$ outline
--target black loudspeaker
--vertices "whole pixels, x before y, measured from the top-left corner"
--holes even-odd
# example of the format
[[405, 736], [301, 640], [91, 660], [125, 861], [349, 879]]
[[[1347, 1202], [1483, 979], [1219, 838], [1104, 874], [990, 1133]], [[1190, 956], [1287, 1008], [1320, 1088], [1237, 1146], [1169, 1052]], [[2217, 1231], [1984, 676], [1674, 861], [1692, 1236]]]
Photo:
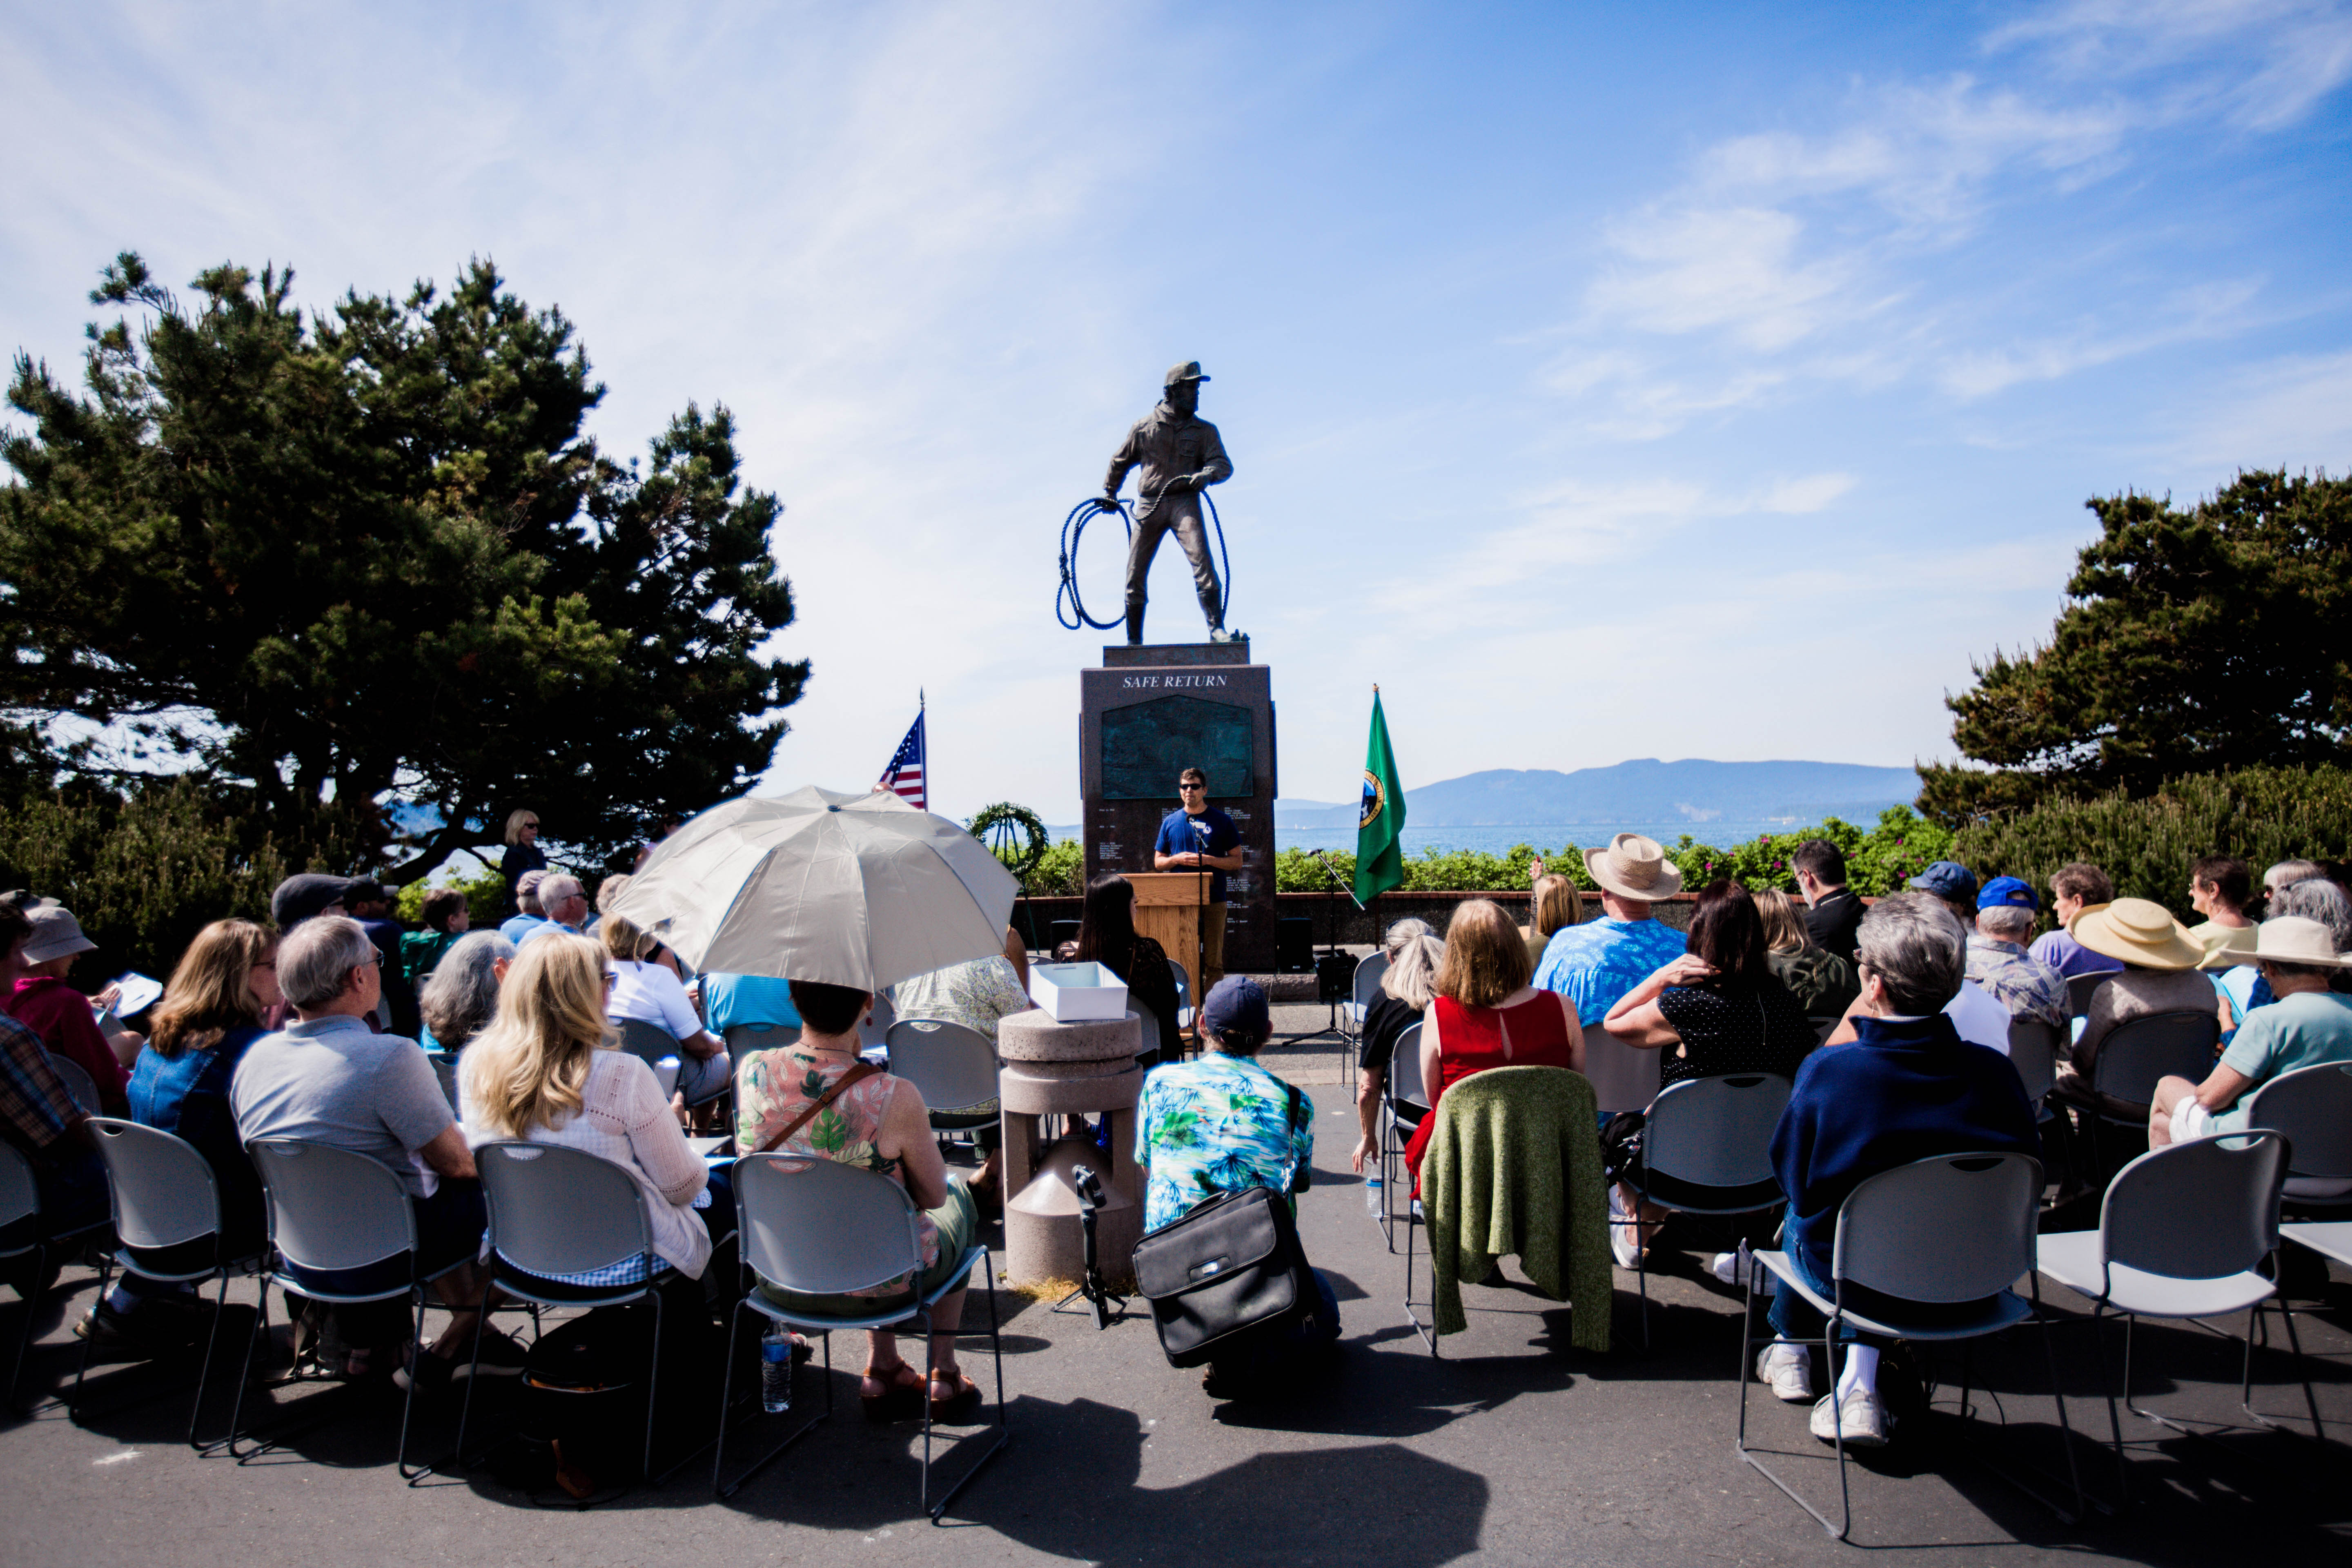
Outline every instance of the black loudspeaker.
[[1305, 917], [1284, 917], [1277, 921], [1276, 949], [1276, 970], [1281, 973], [1300, 973], [1311, 972], [1315, 968], [1310, 921]]
[[1314, 967], [1318, 977], [1318, 1004], [1324, 1005], [1351, 1001], [1354, 971], [1359, 961], [1347, 953], [1335, 952], [1319, 956]]

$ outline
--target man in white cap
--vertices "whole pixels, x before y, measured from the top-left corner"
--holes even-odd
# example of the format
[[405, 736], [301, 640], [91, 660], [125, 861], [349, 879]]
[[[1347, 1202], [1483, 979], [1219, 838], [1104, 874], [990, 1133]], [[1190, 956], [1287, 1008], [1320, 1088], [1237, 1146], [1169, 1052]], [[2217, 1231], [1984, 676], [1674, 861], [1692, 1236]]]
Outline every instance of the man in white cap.
[[1129, 469], [1139, 468], [1134, 531], [1126, 578], [1127, 642], [1141, 645], [1149, 570], [1162, 537], [1172, 529], [1191, 563], [1197, 595], [1213, 642], [1226, 642], [1222, 593], [1209, 549], [1198, 492], [1230, 477], [1233, 469], [1215, 426], [1197, 417], [1200, 384], [1209, 379], [1196, 360], [1172, 366], [1164, 376], [1164, 399], [1130, 430], [1111, 460], [1104, 484], [1106, 500], [1114, 502]]
[[2284, 1073], [2326, 1063], [2352, 1062], [2352, 997], [2330, 990], [2330, 976], [2352, 963], [2352, 956], [2336, 952], [2330, 930], [2319, 921], [2287, 914], [2262, 922], [2251, 957], [2277, 1000], [2249, 1012], [2218, 1063], [2200, 1084], [2175, 1076], [2162, 1077], [2154, 1093], [2149, 1129], [2149, 1148], [2158, 1150], [2175, 1142], [2245, 1130], [2251, 1091]]
[[0, 1005], [40, 1037], [46, 1049], [83, 1068], [95, 1082], [105, 1115], [127, 1116], [128, 1071], [99, 1027], [89, 997], [68, 984], [66, 977], [80, 954], [96, 949], [69, 910], [52, 900], [45, 900], [23, 910], [32, 930], [24, 944], [22, 977]]

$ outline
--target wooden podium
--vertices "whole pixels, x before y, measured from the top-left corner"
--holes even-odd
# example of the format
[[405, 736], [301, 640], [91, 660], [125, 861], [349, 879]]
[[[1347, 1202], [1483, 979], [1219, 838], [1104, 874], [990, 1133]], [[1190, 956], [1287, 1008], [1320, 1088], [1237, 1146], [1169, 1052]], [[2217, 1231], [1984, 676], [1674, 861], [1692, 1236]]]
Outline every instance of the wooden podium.
[[1198, 869], [1175, 872], [1124, 873], [1136, 890], [1134, 922], [1138, 934], [1155, 940], [1187, 975], [1192, 992], [1191, 1005], [1197, 1011], [1201, 1001], [1199, 963], [1202, 911], [1206, 904], [1205, 889], [1214, 875], [1204, 877]]

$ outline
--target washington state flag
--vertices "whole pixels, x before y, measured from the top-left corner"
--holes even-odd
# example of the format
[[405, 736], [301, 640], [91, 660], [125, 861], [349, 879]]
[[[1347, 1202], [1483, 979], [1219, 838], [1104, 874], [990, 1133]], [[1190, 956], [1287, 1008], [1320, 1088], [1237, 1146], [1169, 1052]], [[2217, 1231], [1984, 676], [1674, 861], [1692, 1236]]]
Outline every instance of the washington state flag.
[[1381, 892], [1401, 885], [1404, 879], [1401, 839], [1405, 819], [1405, 802], [1397, 773], [1377, 686], [1375, 689], [1361, 798], [1353, 889], [1358, 901], [1367, 902]]

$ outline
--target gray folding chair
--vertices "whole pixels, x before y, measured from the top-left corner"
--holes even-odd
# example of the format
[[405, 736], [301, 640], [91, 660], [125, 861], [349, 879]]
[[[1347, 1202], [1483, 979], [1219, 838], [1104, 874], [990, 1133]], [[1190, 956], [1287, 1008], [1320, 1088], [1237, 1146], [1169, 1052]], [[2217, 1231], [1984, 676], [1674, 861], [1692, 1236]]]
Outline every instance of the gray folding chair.
[[2105, 1172], [2103, 1127], [2126, 1126], [2143, 1136], [2158, 1083], [2168, 1075], [2200, 1082], [2211, 1071], [2219, 1042], [2220, 1023], [2211, 1011], [2176, 1011], [2135, 1017], [2116, 1026], [2100, 1041], [2093, 1067], [2092, 1089], [2139, 1109], [2137, 1116], [2124, 1117], [2099, 1109], [2085, 1118], [2092, 1133], [2094, 1159], [2100, 1173]]
[[[1838, 1210], [1829, 1297], [1808, 1285], [1785, 1249], [1753, 1252], [1739, 1370], [1738, 1454], [1840, 1540], [1851, 1533], [1852, 1511], [1841, 1415], [1834, 1433], [1843, 1521], [1836, 1525], [1748, 1449], [1745, 1427], [1759, 1284], [1769, 1271], [1781, 1290], [1797, 1292], [1827, 1319], [1820, 1343], [1828, 1358], [1843, 1328], [1908, 1341], [1965, 1341], [2000, 1331], [2032, 1316], [2040, 1323], [2075, 1499], [2073, 1514], [2004, 1468], [1995, 1471], [2074, 1523], [2084, 1501], [2063, 1394], [2035, 1281], [2031, 1306], [2013, 1293], [2017, 1279], [2032, 1276], [2042, 1173], [2039, 1163], [2022, 1154], [1955, 1152], [1904, 1164], [1863, 1180]], [[1986, 1304], [1977, 1316], [1954, 1322], [1948, 1311], [1912, 1316], [1908, 1307], [1955, 1307], [1980, 1301]], [[1879, 1293], [1867, 1315], [1846, 1301], [1848, 1285]], [[1964, 1374], [1958, 1411], [1968, 1413], [1969, 1384]], [[1832, 1392], [1840, 1367], [1831, 1366]]]
[[1391, 962], [1385, 950], [1377, 950], [1358, 963], [1354, 972], [1350, 998], [1342, 1008], [1342, 1066], [1360, 1052], [1364, 1025], [1369, 1007], [1379, 993], [1380, 982]]
[[[190, 1283], [217, 1279], [220, 1287], [190, 1415], [186, 1441], [200, 1453], [211, 1453], [231, 1439], [199, 1444], [195, 1436], [215, 1356], [230, 1277], [256, 1271], [261, 1256], [226, 1257], [215, 1177], [202, 1153], [175, 1135], [121, 1119], [93, 1116], [87, 1122], [105, 1166], [119, 1248], [102, 1262], [97, 1300], [106, 1299], [116, 1267], [157, 1283]], [[85, 1339], [70, 1405], [74, 1421], [80, 1425], [79, 1394], [89, 1367], [91, 1341]]]
[[64, 1235], [41, 1235], [37, 1183], [28, 1159], [12, 1144], [0, 1142], [0, 1236], [6, 1236], [13, 1227], [23, 1233], [21, 1242], [0, 1247], [0, 1274], [15, 1286], [24, 1303], [25, 1319], [12, 1358], [10, 1376], [0, 1389], [0, 1405], [16, 1410], [16, 1392], [44, 1294], [52, 1279], [55, 1258], [63, 1257], [82, 1238], [104, 1228], [105, 1221], [96, 1221]]
[[801, 1037], [801, 1026], [748, 1022], [729, 1026], [724, 1034], [732, 1067], [731, 1079], [739, 1079], [744, 1059], [753, 1053], [779, 1048], [797, 1043]]
[[2058, 1028], [2040, 1018], [2013, 1016], [2009, 1028], [2010, 1058], [2023, 1085], [2028, 1100], [2039, 1108], [2044, 1097], [2054, 1085], [2058, 1042]]
[[2327, 1063], [2290, 1071], [2260, 1085], [2247, 1100], [2246, 1126], [2279, 1131], [2289, 1142], [2290, 1164], [2282, 1193], [2283, 1205], [2299, 1211], [2330, 1212], [2352, 1205], [2352, 1193], [2344, 1190], [2352, 1178], [2352, 1063]]
[[55, 1071], [78, 1106], [88, 1115], [96, 1116], [103, 1112], [100, 1094], [92, 1076], [78, 1063], [69, 1058], [53, 1052], [47, 1053], [48, 1063]]
[[[1383, 1086], [1381, 1149], [1383, 1198], [1382, 1227], [1389, 1252], [1395, 1253], [1394, 1228], [1398, 1212], [1396, 1195], [1403, 1152], [1429, 1109], [1420, 1069], [1422, 1023], [1416, 1022], [1399, 1032]], [[1416, 1222], [1408, 1198], [1403, 1212], [1407, 1226]]]
[[[423, 1330], [428, 1284], [464, 1265], [464, 1258], [427, 1274], [420, 1272], [414, 1208], [402, 1179], [383, 1163], [356, 1152], [296, 1138], [263, 1138], [247, 1145], [266, 1194], [272, 1262], [262, 1277], [260, 1300], [244, 1365], [249, 1378], [254, 1347], [268, 1335], [269, 1286], [309, 1300], [341, 1305], [411, 1299], [415, 1329], [409, 1353], [412, 1373], [425, 1353]], [[436, 1468], [408, 1466], [406, 1442], [418, 1378], [411, 1374], [404, 1397], [395, 1460], [400, 1476], [413, 1487]], [[319, 1273], [366, 1269], [384, 1276], [382, 1287], [334, 1292], [321, 1288]], [[246, 1379], [241, 1377], [227, 1443], [241, 1464], [281, 1443], [285, 1434], [240, 1453], [236, 1447]]]
[[[2036, 1259], [2039, 1271], [2092, 1300], [2094, 1334], [2109, 1312], [2126, 1320], [2121, 1403], [2137, 1415], [2176, 1431], [2196, 1435], [2194, 1427], [2131, 1405], [2132, 1325], [2139, 1316], [2201, 1320], [2251, 1309], [2240, 1401], [2247, 1415], [2268, 1428], [2279, 1426], [2250, 1406], [2253, 1329], [2263, 1304], [2277, 1297], [2274, 1282], [2256, 1271], [2273, 1258], [2277, 1244], [2279, 1198], [2290, 1155], [2284, 1138], [2273, 1131], [2216, 1135], [2149, 1152], [2127, 1163], [2105, 1190], [2099, 1229], [2042, 1236]], [[2127, 1495], [2130, 1480], [2114, 1391], [2107, 1393], [2113, 1446], [2120, 1483]], [[2290, 1306], [2277, 1299], [2295, 1356], [2302, 1354]], [[2315, 1435], [2324, 1435], [2308, 1380], [2304, 1385]]]
[[998, 1064], [993, 1043], [969, 1026], [940, 1020], [903, 1018], [893, 1024], [887, 1034], [890, 1073], [916, 1084], [929, 1110], [930, 1124], [935, 1133], [971, 1133], [998, 1121]]
[[460, 1097], [457, 1080], [458, 1058], [457, 1055], [439, 1052], [427, 1052], [427, 1058], [432, 1067], [438, 1083], [454, 1114], [458, 1113]]
[[1181, 963], [1171, 957], [1169, 962], [1178, 1004], [1175, 1025], [1181, 1030], [1192, 1027], [1193, 1011], [1189, 974]]
[[[642, 1190], [632, 1173], [611, 1161], [572, 1148], [508, 1139], [484, 1143], [474, 1150], [487, 1205], [493, 1281], [499, 1290], [533, 1306], [596, 1308], [651, 1300], [655, 1319], [649, 1344], [644, 1475], [656, 1486], [701, 1450], [695, 1449], [658, 1474], [652, 1466], [657, 1409], [663, 1286], [673, 1271], [655, 1252]], [[625, 1268], [637, 1278], [611, 1285], [566, 1284], [563, 1277]], [[455, 1450], [462, 1462], [475, 1377], [469, 1377]], [[478, 1369], [484, 1312], [478, 1318], [472, 1364]]]
[[615, 1020], [618, 1036], [618, 1048], [652, 1065], [665, 1058], [682, 1055], [678, 1039], [661, 1025], [636, 1019]]
[[869, 1049], [887, 1047], [889, 1028], [896, 1020], [895, 1007], [887, 991], [878, 991], [873, 994], [868, 1012], [861, 1017], [858, 1029], [862, 1049]]
[[[829, 1336], [837, 1330], [896, 1330], [920, 1323], [927, 1354], [933, 1311], [941, 1298], [967, 1285], [970, 1268], [978, 1261], [987, 1273], [997, 1413], [995, 1438], [934, 1506], [929, 1500], [932, 1426], [926, 1400], [920, 1500], [934, 1524], [961, 1492], [1009, 1441], [992, 1262], [984, 1244], [971, 1246], [941, 1285], [913, 1301], [862, 1317], [822, 1317], [781, 1306], [755, 1287], [761, 1282], [803, 1295], [838, 1296], [922, 1272], [918, 1211], [905, 1187], [876, 1173], [806, 1154], [772, 1153], [740, 1157], [732, 1167], [745, 1289], [730, 1325], [729, 1359], [720, 1407], [712, 1486], [718, 1498], [728, 1498], [834, 1411]], [[735, 1352], [745, 1309], [780, 1323], [820, 1335], [824, 1342], [826, 1410], [803, 1423], [730, 1482], [724, 1479], [724, 1447], [730, 1423]]]
[[[1793, 1089], [1790, 1080], [1777, 1075], [1742, 1074], [1685, 1079], [1667, 1087], [1646, 1110], [1639, 1167], [1622, 1177], [1647, 1202], [1672, 1211], [1715, 1215], [1750, 1214], [1777, 1207], [1784, 1201], [1771, 1162], [1770, 1142]], [[1646, 1279], [1647, 1245], [1641, 1247], [1637, 1268], [1644, 1349], [1650, 1342]]]
[[[1130, 994], [1128, 1002], [1129, 1010], [1139, 1020], [1139, 1040], [1150, 1042], [1149, 1049], [1138, 1053], [1136, 1059], [1138, 1067], [1147, 1068], [1159, 1065], [1160, 1058], [1161, 1025], [1156, 1011], [1148, 1004], [1137, 999]], [[1181, 1058], [1181, 1051], [1180, 1044], [1176, 1060]]]
[[2115, 978], [2122, 970], [2110, 970], [2067, 976], [2070, 1016], [2080, 1019], [2087, 1016], [2093, 995], [2101, 984]]

